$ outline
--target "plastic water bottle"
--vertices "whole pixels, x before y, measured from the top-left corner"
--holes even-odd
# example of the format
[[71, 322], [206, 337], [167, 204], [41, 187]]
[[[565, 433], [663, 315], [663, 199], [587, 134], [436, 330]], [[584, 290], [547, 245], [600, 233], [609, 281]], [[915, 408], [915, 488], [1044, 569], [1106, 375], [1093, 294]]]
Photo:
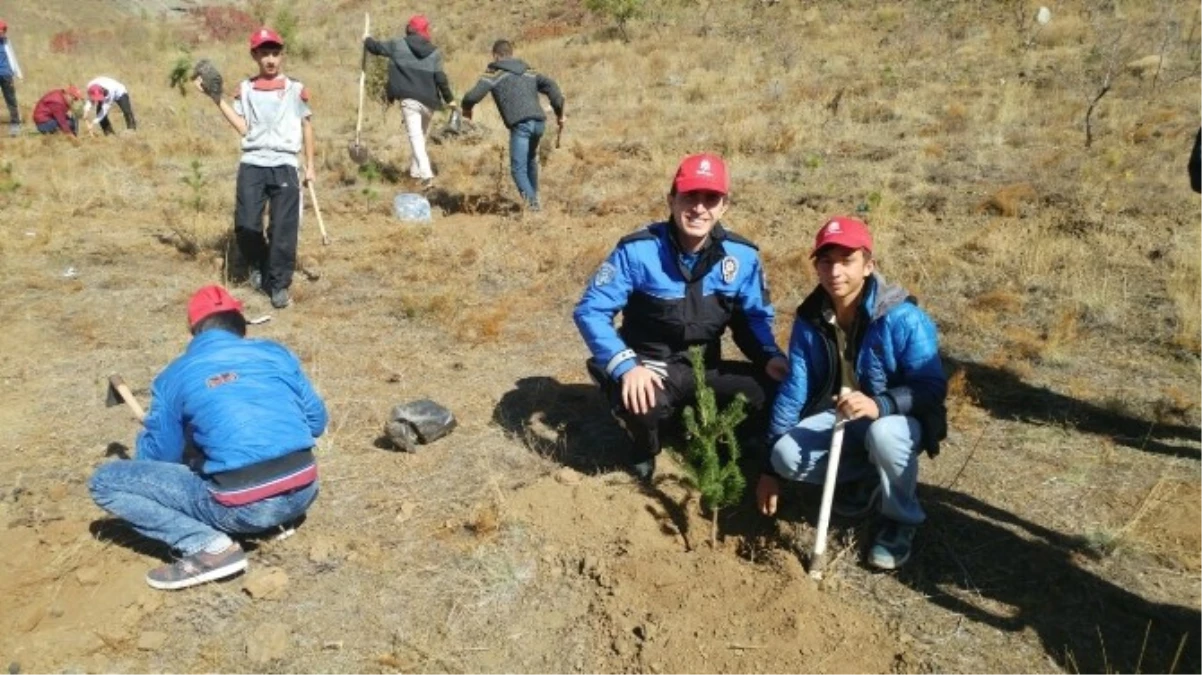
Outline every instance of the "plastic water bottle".
[[395, 215], [399, 220], [407, 222], [432, 222], [432, 210], [429, 202], [423, 195], [411, 193], [400, 193], [395, 196], [393, 206]]

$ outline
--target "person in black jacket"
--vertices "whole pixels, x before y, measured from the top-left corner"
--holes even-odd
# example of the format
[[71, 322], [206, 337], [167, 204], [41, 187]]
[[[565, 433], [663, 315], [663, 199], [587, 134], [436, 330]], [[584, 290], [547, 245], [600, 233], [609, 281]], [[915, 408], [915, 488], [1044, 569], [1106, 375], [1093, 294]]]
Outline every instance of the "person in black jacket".
[[408, 22], [405, 36], [384, 42], [365, 36], [364, 47], [370, 54], [389, 57], [387, 96], [388, 102], [399, 101], [412, 152], [410, 175], [421, 181], [425, 188], [432, 186], [433, 172], [426, 148], [426, 141], [434, 111], [440, 111], [444, 102], [455, 106], [455, 98], [443, 68], [441, 52], [431, 43], [429, 21], [424, 15], [415, 15]]
[[471, 119], [472, 108], [491, 92], [504, 123], [510, 132], [510, 167], [512, 176], [521, 196], [530, 210], [537, 211], [541, 208], [538, 196], [538, 175], [537, 156], [538, 146], [545, 131], [546, 116], [538, 98], [539, 93], [547, 96], [557, 119], [558, 126], [561, 131], [565, 123], [564, 106], [565, 100], [554, 80], [533, 70], [524, 62], [513, 57], [513, 48], [508, 40], [498, 40], [492, 47], [493, 61], [476, 84], [463, 98], [462, 105], [464, 117]]

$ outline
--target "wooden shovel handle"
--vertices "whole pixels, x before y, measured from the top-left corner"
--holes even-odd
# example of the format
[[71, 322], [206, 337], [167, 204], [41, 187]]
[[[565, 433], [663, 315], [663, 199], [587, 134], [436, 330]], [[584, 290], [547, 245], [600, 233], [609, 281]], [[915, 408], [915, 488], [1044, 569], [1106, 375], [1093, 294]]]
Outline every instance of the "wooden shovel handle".
[[146, 414], [144, 410], [137, 401], [132, 392], [119, 375], [111, 375], [109, 379], [110, 386], [117, 391], [124, 403], [129, 406], [139, 421], [144, 422]]

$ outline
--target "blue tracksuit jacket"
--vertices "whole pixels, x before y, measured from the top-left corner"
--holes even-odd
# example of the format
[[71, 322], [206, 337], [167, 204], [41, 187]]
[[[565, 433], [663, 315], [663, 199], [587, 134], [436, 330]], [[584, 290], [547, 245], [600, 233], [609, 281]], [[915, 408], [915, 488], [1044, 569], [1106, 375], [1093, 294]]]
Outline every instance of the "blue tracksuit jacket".
[[[901, 287], [887, 284], [881, 275], [875, 273], [867, 281], [860, 309], [860, 330], [851, 338], [857, 342], [855, 373], [862, 392], [874, 398], [882, 415], [899, 414], [914, 417], [923, 425], [923, 445], [933, 457], [939, 451], [938, 443], [946, 436], [946, 411], [944, 407], [947, 385], [939, 354], [936, 327], [929, 317]], [[824, 289], [818, 287], [798, 308], [789, 346], [789, 377], [782, 383], [774, 404], [769, 430], [771, 437], [776, 438], [790, 430], [803, 418], [827, 408], [837, 390], [838, 368], [833, 328], [823, 319], [823, 310], [829, 303]]]
[[[674, 224], [660, 221], [623, 238], [597, 272], [575, 308], [574, 319], [595, 361], [616, 381], [636, 365], [649, 361], [667, 362], [685, 360], [690, 345], [706, 346], [706, 363], [712, 367], [720, 360], [720, 339], [729, 325], [738, 348], [754, 363], [761, 365], [780, 353], [772, 332], [774, 313], [763, 279], [763, 272], [755, 245], [717, 225], [712, 230], [710, 244], [698, 254], [690, 269], [672, 235]], [[616, 313], [622, 312], [622, 328], [614, 328]]]
[[323, 433], [328, 420], [325, 406], [303, 373], [298, 358], [280, 344], [266, 340], [244, 338], [223, 329], [209, 329], [192, 338], [185, 352], [156, 377], [152, 387], [152, 401], [143, 429], [137, 439], [137, 459], [182, 462], [186, 440], [190, 438], [205, 457], [200, 472], [209, 475], [238, 469], [313, 447], [315, 438]]

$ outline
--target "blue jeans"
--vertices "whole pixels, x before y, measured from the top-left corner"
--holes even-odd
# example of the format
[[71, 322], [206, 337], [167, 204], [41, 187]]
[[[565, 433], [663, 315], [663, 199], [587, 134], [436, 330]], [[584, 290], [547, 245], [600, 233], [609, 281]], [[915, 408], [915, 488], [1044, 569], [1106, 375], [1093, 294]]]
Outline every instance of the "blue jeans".
[[[53, 118], [35, 126], [41, 134], [53, 134], [61, 131], [58, 122]], [[72, 134], [77, 134], [77, 123], [74, 117], [68, 117], [68, 123], [71, 130]]]
[[[922, 523], [926, 516], [916, 496], [921, 434], [921, 426], [915, 418], [899, 415], [889, 415], [875, 420], [859, 419], [846, 424], [837, 480], [841, 482], [865, 479], [875, 467], [881, 486], [881, 512], [886, 518], [906, 524], [915, 525]], [[820, 484], [824, 483], [835, 418], [835, 410], [831, 409], [806, 418], [777, 441], [772, 450], [771, 463], [776, 472], [784, 479]]]
[[539, 202], [538, 195], [538, 166], [537, 155], [538, 147], [545, 130], [545, 120], [527, 119], [513, 126], [510, 130], [510, 168], [513, 179], [524, 201], [529, 205], [537, 206]]
[[110, 513], [126, 521], [142, 535], [166, 543], [185, 556], [196, 554], [225, 533], [251, 534], [261, 532], [302, 516], [319, 493], [317, 482], [291, 492], [241, 506], [231, 507], [216, 502], [208, 490], [206, 481], [183, 464], [141, 460], [111, 461], [99, 467], [92, 476], [89, 487], [95, 503]]

